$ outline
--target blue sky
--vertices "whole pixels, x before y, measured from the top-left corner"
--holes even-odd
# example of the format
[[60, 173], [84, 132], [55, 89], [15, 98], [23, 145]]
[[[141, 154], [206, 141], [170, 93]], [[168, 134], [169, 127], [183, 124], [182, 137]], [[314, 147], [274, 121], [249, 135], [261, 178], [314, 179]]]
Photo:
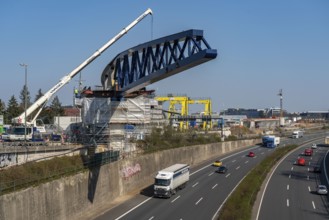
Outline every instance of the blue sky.
[[[217, 49], [218, 55], [216, 59], [151, 85], [149, 89], [156, 89], [157, 94], [164, 95], [169, 93], [178, 94], [185, 94], [192, 98], [212, 98], [214, 112], [230, 107], [241, 108], [262, 108], [279, 107], [280, 103], [278, 92], [283, 89], [283, 108], [291, 112], [296, 111], [329, 110], [328, 94], [329, 90], [329, 1], [325, 0], [241, 0], [165, 1], [120, 1], [98, 0], [93, 1], [75, 0], [23, 0], [1, 0], [0, 5], [0, 48], [1, 58], [0, 62], [1, 88], [0, 99], [6, 103], [13, 94], [17, 99], [24, 84], [24, 70], [18, 63], [28, 63], [28, 87], [33, 101], [38, 89], [45, 92], [53, 86], [64, 76], [73, 70], [148, 8], [153, 9], [153, 34], [151, 30], [152, 21], [151, 16], [147, 17], [82, 71], [83, 84], [87, 86], [101, 85], [100, 77], [104, 68], [118, 53], [141, 43], [157, 38], [193, 28], [204, 30], [204, 36], [212, 48]], [[62, 105], [72, 105], [73, 88], [79, 84], [77, 76], [57, 93]], [[191, 110], [199, 110], [199, 106]]]

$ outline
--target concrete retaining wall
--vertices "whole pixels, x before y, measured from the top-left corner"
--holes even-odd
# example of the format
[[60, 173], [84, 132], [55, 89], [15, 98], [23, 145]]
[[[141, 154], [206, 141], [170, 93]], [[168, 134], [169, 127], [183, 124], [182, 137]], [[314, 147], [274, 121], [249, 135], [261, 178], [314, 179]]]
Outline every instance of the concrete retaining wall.
[[186, 163], [192, 166], [210, 158], [248, 146], [256, 144], [260, 140], [242, 140], [234, 142], [227, 142], [173, 149], [146, 155], [134, 158], [121, 160], [101, 167], [92, 169], [87, 172], [81, 173], [74, 176], [61, 179], [35, 187], [9, 194], [0, 197], [0, 219], [32, 220], [43, 219], [52, 219], [56, 220], [71, 219], [91, 219], [90, 213], [96, 213], [106, 210], [111, 202], [118, 197], [134, 192], [152, 184], [157, 171], [176, 163]]

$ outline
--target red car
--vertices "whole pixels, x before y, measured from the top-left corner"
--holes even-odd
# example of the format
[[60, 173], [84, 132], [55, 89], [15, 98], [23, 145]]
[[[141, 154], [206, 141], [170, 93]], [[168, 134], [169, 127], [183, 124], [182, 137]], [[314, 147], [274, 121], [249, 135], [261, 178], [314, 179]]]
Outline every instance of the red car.
[[305, 159], [302, 157], [297, 160], [297, 164], [301, 166], [305, 166]]
[[253, 152], [249, 152], [248, 156], [250, 157], [254, 157], [255, 155], [255, 153]]
[[311, 149], [305, 149], [304, 154], [306, 156], [312, 156], [313, 152], [313, 150]]

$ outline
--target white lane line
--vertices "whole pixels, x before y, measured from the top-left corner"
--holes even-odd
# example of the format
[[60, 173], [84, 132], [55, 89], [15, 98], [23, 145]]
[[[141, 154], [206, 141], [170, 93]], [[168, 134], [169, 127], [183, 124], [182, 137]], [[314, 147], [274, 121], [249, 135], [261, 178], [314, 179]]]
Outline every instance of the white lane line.
[[249, 161], [248, 160], [244, 163], [247, 164]]
[[312, 157], [309, 159], [312, 160]]
[[209, 176], [210, 176], [214, 174], [214, 172], [213, 172], [208, 175]]
[[257, 158], [257, 156], [254, 156], [254, 158]]
[[307, 180], [309, 180], [309, 176], [307, 176]]
[[293, 170], [293, 167], [291, 167], [291, 170]]
[[217, 184], [216, 184], [211, 188], [213, 189], [219, 185]]
[[264, 152], [260, 153], [263, 154], [264, 154]]
[[287, 190], [289, 190], [289, 185], [287, 185]]
[[237, 170], [241, 167], [239, 166], [235, 168], [237, 169], [235, 170]]
[[308, 169], [308, 173], [310, 171], [309, 167]]
[[314, 201], [312, 201], [313, 209], [316, 209]]
[[173, 200], [172, 199], [171, 203], [175, 202], [176, 200], [180, 198], [180, 196], [178, 196]]
[[191, 186], [194, 187], [199, 184], [198, 182], [193, 185]]
[[289, 207], [289, 199], [287, 199], [287, 207]]
[[232, 161], [233, 163], [237, 161], [235, 160]]
[[154, 219], [154, 217], [153, 215], [151, 218], [148, 219], [150, 220]]
[[147, 199], [142, 202], [133, 208], [123, 214], [114, 220], [119, 220], [120, 219], [137, 208], [142, 205], [148, 201], [152, 199], [152, 197], [151, 197]]
[[[222, 160], [225, 160], [232, 157], [242, 153], [244, 153], [253, 149], [259, 148], [256, 146], [254, 147], [248, 148], [248, 149], [237, 152], [226, 157], [222, 158]], [[209, 164], [205, 166], [200, 168], [200, 169], [197, 170], [192, 173], [190, 173], [190, 177], [191, 176], [211, 166], [213, 164]]]
[[195, 204], [196, 205], [198, 205], [199, 201], [200, 203], [203, 198], [201, 197]]
[[308, 188], [309, 192], [311, 192], [311, 189], [309, 185]]
[[289, 180], [291, 177], [291, 173], [289, 176]]
[[226, 178], [230, 176], [230, 173], [225, 176]]

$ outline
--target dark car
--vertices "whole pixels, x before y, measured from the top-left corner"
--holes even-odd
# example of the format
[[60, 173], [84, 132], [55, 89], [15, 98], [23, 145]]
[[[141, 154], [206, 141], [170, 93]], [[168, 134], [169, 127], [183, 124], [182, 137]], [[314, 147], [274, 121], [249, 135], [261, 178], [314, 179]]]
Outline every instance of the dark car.
[[320, 166], [316, 166], [313, 168], [313, 172], [316, 173], [321, 173], [321, 171]]
[[228, 169], [226, 166], [220, 166], [217, 170], [216, 172], [221, 173], [226, 173]]

